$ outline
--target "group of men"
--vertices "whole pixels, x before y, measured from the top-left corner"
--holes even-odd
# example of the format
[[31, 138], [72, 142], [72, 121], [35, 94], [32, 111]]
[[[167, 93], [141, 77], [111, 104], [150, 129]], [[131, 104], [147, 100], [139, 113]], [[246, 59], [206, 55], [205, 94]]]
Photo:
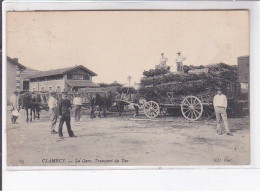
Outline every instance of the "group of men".
[[[215, 111], [217, 123], [217, 132], [220, 136], [221, 135], [224, 133], [223, 129], [222, 131], [220, 126], [221, 122], [221, 118], [222, 118], [225, 128], [226, 134], [232, 136], [232, 132], [231, 134], [230, 131], [228, 124], [227, 118], [227, 114], [226, 110], [227, 108], [227, 99], [226, 97], [222, 92], [221, 88], [218, 88], [217, 90], [217, 94], [218, 95], [214, 96], [213, 103]], [[182, 56], [180, 51], [179, 51], [175, 54], [177, 54], [176, 60], [177, 70], [179, 72], [183, 72], [183, 61], [187, 59], [186, 58]], [[165, 57], [164, 53], [161, 53], [160, 65], [156, 66], [158, 68], [166, 68], [167, 66], [167, 64], [166, 64], [168, 60], [167, 57]]]
[[[179, 51], [175, 54], [177, 54], [176, 60], [177, 70], [179, 72], [183, 72], [183, 61], [187, 59], [186, 58], [182, 56], [180, 51]], [[165, 57], [164, 53], [161, 53], [160, 63], [157, 67], [156, 65], [156, 68], [165, 68], [167, 67], [167, 63], [168, 59], [169, 58]]]
[[[71, 125], [70, 120], [71, 122], [70, 110], [72, 109], [72, 105], [69, 99], [68, 100], [68, 96], [67, 92], [63, 92], [61, 100], [58, 101], [57, 98], [58, 97], [56, 93], [52, 92], [49, 99], [48, 104], [49, 108], [49, 112], [51, 124], [50, 129], [51, 127], [51, 134], [59, 134], [60, 139], [61, 138], [63, 137], [62, 128], [65, 121], [67, 128], [70, 137], [76, 137], [73, 132], [71, 128]], [[73, 99], [73, 105], [75, 113], [74, 114], [74, 118], [75, 122], [79, 122], [81, 117], [82, 98], [81, 99], [80, 94], [77, 93], [75, 97]], [[91, 95], [90, 100], [90, 110], [91, 108], [90, 115], [91, 119], [95, 118], [95, 97]], [[58, 132], [56, 131], [55, 130], [56, 125], [59, 120]]]
[[[60, 138], [63, 138], [63, 131], [62, 133], [63, 124], [66, 123], [67, 128], [69, 136], [70, 137], [76, 137], [73, 132], [71, 128], [71, 121], [70, 110], [72, 109], [72, 105], [69, 99], [68, 98], [68, 94], [65, 92], [62, 93], [62, 98], [58, 101], [56, 98], [56, 93], [52, 92], [48, 102], [50, 116], [51, 124], [51, 133], [53, 134], [57, 134], [57, 132]], [[75, 120], [77, 123], [80, 119], [80, 111], [82, 103], [82, 101], [77, 98], [78, 96], [74, 99], [76, 109], [75, 112]], [[57, 131], [55, 131], [55, 127], [58, 120], [59, 120], [58, 132]]]
[[[57, 94], [54, 92], [52, 92], [48, 102], [50, 119], [51, 123], [51, 134], [58, 134], [60, 138], [63, 138], [63, 131], [62, 133], [63, 124], [66, 123], [68, 133], [70, 137], [76, 137], [73, 132], [71, 128], [71, 116], [70, 112], [72, 108], [72, 104], [68, 98], [68, 94], [65, 92], [62, 93], [62, 97], [58, 102], [57, 98]], [[221, 88], [217, 88], [217, 93], [214, 97], [213, 104], [215, 111], [217, 123], [217, 132], [220, 136], [225, 133], [228, 135], [232, 136], [232, 133], [230, 131], [227, 118], [227, 111], [226, 113], [227, 105], [227, 98], [222, 92]], [[20, 108], [19, 103], [19, 94], [16, 90], [10, 99], [12, 116], [11, 120], [13, 124], [16, 122]], [[78, 93], [73, 100], [73, 104], [75, 112], [75, 122], [80, 122], [81, 113], [82, 99]], [[94, 98], [91, 98], [91, 118], [93, 118], [95, 114], [94, 113], [95, 106], [94, 103]], [[221, 118], [224, 124], [225, 131], [221, 129]], [[56, 125], [59, 120], [58, 133], [55, 129]], [[136, 112], [135, 116], [138, 116], [139, 113], [138, 110], [135, 106]]]
[[[68, 132], [70, 137], [75, 137], [71, 129], [70, 118], [70, 111], [72, 106], [68, 98], [66, 93], [64, 93], [63, 92], [61, 102], [60, 100], [59, 104], [54, 96], [57, 94], [53, 93], [52, 92], [49, 102], [51, 125], [51, 133], [55, 134], [59, 132], [59, 137], [63, 137], [62, 131], [62, 127], [65, 121], [67, 126]], [[220, 136], [221, 135], [225, 133], [230, 136], [233, 136], [231, 132], [230, 131], [227, 118], [227, 97], [222, 93], [222, 89], [218, 88], [217, 90], [217, 94], [215, 95], [213, 100], [213, 104], [215, 111], [217, 123], [217, 132]], [[82, 101], [81, 97], [77, 94], [75, 98], [73, 100], [73, 104], [75, 108], [75, 122], [78, 122], [80, 119], [80, 115], [82, 103]], [[55, 126], [58, 118], [60, 119], [59, 128], [58, 132], [55, 131]], [[138, 116], [139, 115], [138, 108], [134, 107], [136, 112], [134, 116]], [[221, 127], [221, 118], [223, 122], [225, 130], [224, 131]], [[91, 118], [93, 118], [93, 114], [92, 110], [95, 108], [91, 107]]]

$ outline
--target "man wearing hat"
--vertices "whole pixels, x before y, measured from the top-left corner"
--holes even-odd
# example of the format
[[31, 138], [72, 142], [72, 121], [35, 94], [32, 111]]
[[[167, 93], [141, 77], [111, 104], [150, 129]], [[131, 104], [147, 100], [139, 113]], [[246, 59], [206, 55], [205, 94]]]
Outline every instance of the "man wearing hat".
[[55, 131], [55, 127], [57, 122], [58, 115], [57, 112], [57, 107], [58, 103], [56, 97], [55, 99], [56, 95], [54, 92], [52, 92], [50, 97], [48, 101], [49, 111], [50, 118], [51, 124], [50, 126], [51, 130], [51, 134], [56, 134], [59, 132]]
[[178, 51], [177, 54], [176, 62], [177, 66], [177, 71], [182, 72], [183, 72], [183, 63], [182, 63], [185, 59], [186, 61], [186, 58], [182, 56], [180, 51]]
[[79, 93], [78, 92], [73, 100], [73, 103], [75, 112], [74, 116], [75, 122], [79, 122], [80, 120], [81, 114], [82, 98], [81, 98]]
[[19, 92], [18, 91], [14, 91], [12, 97], [11, 95], [10, 100], [12, 115], [11, 120], [13, 124], [15, 124], [18, 117], [20, 108], [19, 103], [19, 94], [18, 96]]
[[67, 92], [63, 92], [62, 94], [62, 98], [58, 104], [58, 113], [60, 121], [59, 126], [59, 131], [58, 129], [59, 137], [62, 138], [63, 138], [62, 128], [64, 123], [65, 121], [66, 123], [66, 124], [69, 136], [72, 137], [76, 137], [71, 129], [71, 125], [70, 121], [71, 119], [70, 115], [71, 105], [69, 98], [68, 100]]
[[227, 112], [226, 113], [227, 105], [227, 97], [222, 93], [222, 89], [221, 88], [217, 88], [217, 94], [215, 96], [213, 100], [213, 103], [215, 111], [217, 122], [217, 132], [220, 136], [221, 135], [225, 132], [221, 129], [221, 117], [222, 119], [223, 120], [226, 134], [232, 136], [232, 134], [230, 132], [229, 125], [228, 127]]

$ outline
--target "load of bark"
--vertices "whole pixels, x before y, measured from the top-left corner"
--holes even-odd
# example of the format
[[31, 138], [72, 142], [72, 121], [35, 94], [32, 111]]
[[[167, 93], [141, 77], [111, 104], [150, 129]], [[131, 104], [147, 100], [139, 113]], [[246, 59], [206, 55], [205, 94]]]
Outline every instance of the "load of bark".
[[169, 73], [153, 76], [147, 76], [142, 78], [141, 81], [140, 93], [147, 98], [159, 98], [160, 96], [164, 97], [167, 96], [167, 92], [172, 92], [178, 95], [194, 95], [204, 93], [213, 93], [217, 87], [225, 88], [229, 82], [236, 82], [237, 76], [237, 66], [230, 66], [223, 63], [218, 64], [214, 64], [205, 66], [193, 67], [195, 66], [184, 66], [184, 73], [176, 72], [167, 72]]
[[166, 66], [165, 67], [154, 69], [150, 69], [149, 71], [145, 71], [144, 70], [143, 75], [147, 77], [152, 77], [158, 75], [162, 75], [170, 72], [170, 66]]

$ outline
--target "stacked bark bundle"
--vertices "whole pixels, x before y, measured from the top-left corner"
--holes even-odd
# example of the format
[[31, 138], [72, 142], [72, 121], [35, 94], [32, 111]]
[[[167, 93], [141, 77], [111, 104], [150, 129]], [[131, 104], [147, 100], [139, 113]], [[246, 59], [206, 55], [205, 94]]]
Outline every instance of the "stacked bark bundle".
[[160, 75], [162, 75], [170, 72], [170, 67], [168, 66], [166, 66], [162, 68], [152, 69], [148, 70], [150, 71], [144, 71], [143, 74], [144, 76], [149, 77]]
[[[215, 93], [216, 87], [226, 88], [228, 83], [232, 82], [236, 82], [237, 78], [237, 66], [230, 66], [222, 63], [210, 65], [194, 67], [196, 66], [184, 66], [184, 73], [176, 72], [173, 73], [168, 71], [168, 72], [163, 71], [162, 74], [151, 75], [146, 71], [142, 74], [145, 76], [141, 79], [141, 83], [140, 92], [146, 99], [157, 100], [167, 97], [167, 92], [173, 92], [176, 96], [199, 95], [197, 94], [208, 93], [206, 94]], [[152, 72], [151, 69], [149, 72]]]

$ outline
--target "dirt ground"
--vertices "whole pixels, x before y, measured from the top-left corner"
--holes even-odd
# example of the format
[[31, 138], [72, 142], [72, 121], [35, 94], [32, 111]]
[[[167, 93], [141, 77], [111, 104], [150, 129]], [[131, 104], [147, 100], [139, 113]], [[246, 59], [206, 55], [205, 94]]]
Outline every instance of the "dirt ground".
[[69, 139], [65, 124], [63, 127], [64, 140], [60, 140], [57, 134], [51, 134], [49, 128], [50, 124], [47, 112], [43, 111], [41, 119], [30, 122], [25, 122], [25, 115], [22, 110], [17, 124], [11, 124], [10, 119], [10, 112], [8, 112], [7, 135], [7, 162], [8, 166], [123, 166], [131, 166], [135, 165], [142, 166], [195, 165], [245, 165], [250, 163], [250, 141], [249, 118], [236, 118], [228, 119], [233, 136], [219, 135], [216, 132], [216, 122], [214, 119], [207, 121], [189, 122], [182, 117], [170, 117], [158, 118], [150, 120], [143, 116], [135, 118], [129, 113], [125, 113], [122, 117], [118, 117], [118, 114], [110, 114], [105, 118], [99, 118], [91, 119], [85, 114], [79, 123], [75, 123], [72, 117], [72, 129], [77, 137]]

